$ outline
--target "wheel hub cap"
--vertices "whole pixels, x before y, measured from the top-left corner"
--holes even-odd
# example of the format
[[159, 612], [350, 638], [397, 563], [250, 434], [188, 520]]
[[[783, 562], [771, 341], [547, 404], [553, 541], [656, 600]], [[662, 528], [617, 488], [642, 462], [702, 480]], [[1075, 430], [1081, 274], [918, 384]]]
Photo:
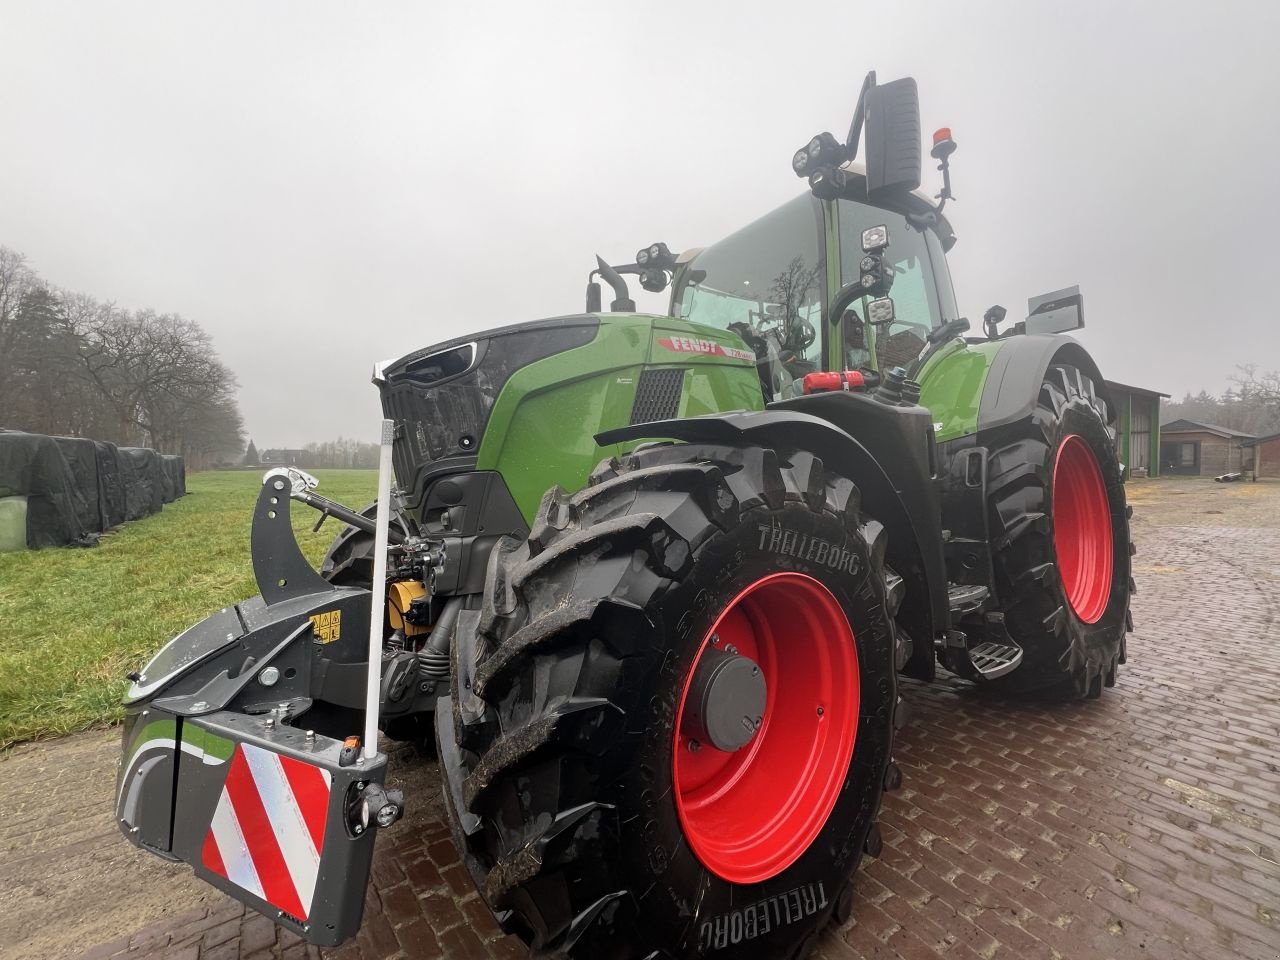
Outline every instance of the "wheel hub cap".
[[749, 658], [730, 651], [711, 647], [701, 657], [690, 687], [682, 720], [682, 728], [693, 744], [708, 743], [718, 750], [731, 753], [741, 749], [753, 739], [763, 719], [767, 698], [766, 684], [760, 667]]

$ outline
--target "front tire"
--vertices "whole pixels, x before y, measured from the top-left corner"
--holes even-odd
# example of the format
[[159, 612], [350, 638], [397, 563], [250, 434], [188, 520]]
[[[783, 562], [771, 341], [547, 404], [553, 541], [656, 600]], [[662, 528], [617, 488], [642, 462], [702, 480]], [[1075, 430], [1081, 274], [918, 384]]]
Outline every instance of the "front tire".
[[[450, 814], [468, 866], [499, 921], [529, 942], [534, 954], [597, 960], [672, 960], [716, 954], [758, 960], [803, 957], [839, 902], [866, 847], [879, 846], [875, 827], [892, 744], [896, 695], [894, 628], [886, 604], [883, 528], [860, 514], [858, 490], [849, 479], [826, 474], [819, 459], [803, 452], [728, 446], [665, 445], [601, 464], [587, 488], [571, 497], [553, 489], [544, 499], [528, 540], [503, 542], [492, 555], [483, 609], [460, 619], [454, 654], [453, 724], [442, 716], [437, 725]], [[702, 662], [733, 654], [762, 669], [768, 690], [758, 728], [737, 751], [698, 743], [710, 727], [690, 719], [691, 685], [705, 693]], [[749, 700], [750, 681], [736, 689]]]
[[[335, 586], [345, 586], [372, 589], [375, 538], [373, 534], [345, 524], [332, 541], [321, 564], [320, 575]], [[389, 522], [409, 536], [416, 534], [416, 525], [395, 506], [393, 502], [393, 512]], [[377, 502], [373, 502], [358, 512], [371, 520], [376, 519]]]
[[1046, 374], [1033, 415], [1000, 431], [989, 441], [988, 494], [997, 593], [1009, 632], [1025, 651], [1021, 666], [990, 684], [1007, 693], [1052, 699], [1075, 699], [1099, 696], [1103, 687], [1114, 685], [1118, 664], [1125, 660], [1125, 632], [1133, 626], [1128, 612], [1133, 583], [1130, 574], [1131, 545], [1123, 481], [1105, 406], [1090, 378], [1072, 365], [1053, 365]]

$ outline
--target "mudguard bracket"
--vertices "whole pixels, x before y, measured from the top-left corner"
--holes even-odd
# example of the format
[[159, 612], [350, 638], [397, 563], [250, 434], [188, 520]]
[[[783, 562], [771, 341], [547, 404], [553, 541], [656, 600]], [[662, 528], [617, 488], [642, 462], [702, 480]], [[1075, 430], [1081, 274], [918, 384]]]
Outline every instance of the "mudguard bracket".
[[292, 528], [290, 518], [290, 485], [286, 477], [270, 474], [265, 480], [256, 503], [252, 521], [251, 552], [254, 576], [261, 595], [267, 606], [305, 595], [333, 592], [335, 588], [320, 576], [302, 554]]

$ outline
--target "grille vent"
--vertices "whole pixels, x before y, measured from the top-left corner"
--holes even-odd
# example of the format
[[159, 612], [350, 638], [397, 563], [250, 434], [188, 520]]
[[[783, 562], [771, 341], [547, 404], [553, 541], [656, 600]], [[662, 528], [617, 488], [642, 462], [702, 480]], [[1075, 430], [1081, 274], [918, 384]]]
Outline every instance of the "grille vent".
[[676, 368], [658, 368], [643, 371], [639, 377], [630, 420], [631, 425], [639, 424], [674, 418], [678, 416], [685, 370]]

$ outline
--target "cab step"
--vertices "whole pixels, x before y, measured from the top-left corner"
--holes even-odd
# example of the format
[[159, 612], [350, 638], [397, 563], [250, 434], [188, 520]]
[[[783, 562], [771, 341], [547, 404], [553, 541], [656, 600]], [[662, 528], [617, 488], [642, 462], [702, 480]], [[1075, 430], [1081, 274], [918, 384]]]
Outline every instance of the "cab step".
[[948, 586], [948, 597], [950, 609], [953, 619], [959, 616], [975, 612], [980, 609], [990, 596], [989, 588], [981, 585], [953, 584]]
[[969, 658], [975, 670], [985, 680], [995, 679], [1011, 672], [1020, 665], [1023, 655], [1023, 649], [1015, 643], [1004, 643], [993, 641], [985, 641], [968, 651]]
[[946, 668], [959, 675], [977, 681], [993, 680], [1014, 671], [1022, 662], [1024, 651], [1009, 633], [1002, 613], [992, 612], [985, 616], [983, 625], [974, 628], [971, 635], [959, 630], [950, 630], [937, 642], [939, 657]]

